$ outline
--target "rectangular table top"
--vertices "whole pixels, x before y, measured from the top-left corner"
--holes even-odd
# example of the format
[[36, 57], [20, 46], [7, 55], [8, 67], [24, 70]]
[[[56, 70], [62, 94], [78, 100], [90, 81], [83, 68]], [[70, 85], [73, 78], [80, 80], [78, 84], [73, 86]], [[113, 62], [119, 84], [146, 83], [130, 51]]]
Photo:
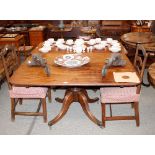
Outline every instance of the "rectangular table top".
[[58, 51], [54, 48], [49, 52], [45, 54], [44, 52], [44, 54], [38, 51], [39, 48], [43, 46], [42, 45], [41, 43], [37, 48], [34, 49], [33, 53], [38, 53], [38, 52], [47, 60], [47, 64], [48, 64], [51, 72], [51, 76], [49, 78], [46, 74], [43, 68], [41, 67], [31, 67], [27, 65], [27, 61], [31, 59], [31, 57], [27, 58], [27, 60], [23, 63], [20, 66], [14, 73], [10, 80], [10, 83], [14, 85], [21, 86], [123, 86], [123, 85], [127, 86], [138, 85], [135, 83], [119, 83], [114, 81], [113, 72], [134, 72], [135, 70], [132, 64], [126, 56], [124, 47], [122, 46], [121, 54], [123, 59], [125, 59], [127, 62], [126, 66], [122, 67], [110, 67], [107, 71], [106, 77], [102, 77], [101, 71], [106, 59], [110, 57], [112, 53], [108, 50], [95, 51], [87, 53], [83, 53], [83, 55], [87, 55], [90, 59], [89, 63], [77, 68], [68, 68], [56, 65], [54, 62], [55, 58], [62, 55], [67, 54], [67, 51]]

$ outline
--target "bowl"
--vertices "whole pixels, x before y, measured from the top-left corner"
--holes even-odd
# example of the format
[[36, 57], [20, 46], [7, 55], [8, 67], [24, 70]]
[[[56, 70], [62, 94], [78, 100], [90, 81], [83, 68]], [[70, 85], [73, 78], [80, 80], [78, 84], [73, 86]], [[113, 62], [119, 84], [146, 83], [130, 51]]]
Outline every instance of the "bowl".
[[82, 39], [76, 39], [75, 41], [75, 45], [83, 45], [84, 44], [84, 40]]
[[106, 41], [107, 39], [107, 43], [112, 43], [113, 39], [111, 38], [107, 38]]
[[43, 44], [43, 46], [44, 46], [48, 47], [52, 45], [49, 41], [45, 41]]
[[52, 48], [48, 48], [44, 46], [45, 47], [40, 48], [39, 51], [43, 53], [48, 53], [51, 49]]
[[112, 52], [117, 53], [115, 52], [120, 52], [121, 50], [121, 48], [120, 47], [112, 46], [108, 48], [110, 49], [109, 50]]
[[89, 45], [93, 45], [96, 44], [96, 40], [94, 39], [90, 39], [88, 42]]
[[103, 50], [105, 47], [105, 45], [101, 44], [96, 44], [98, 45], [94, 45], [94, 48], [98, 50]]
[[55, 38], [49, 38], [47, 41], [51, 44], [53, 44], [55, 42], [54, 39]]
[[67, 45], [70, 45], [74, 44], [73, 40], [72, 39], [68, 39], [66, 42]]
[[112, 40], [111, 44], [112, 42], [112, 44], [117, 43], [119, 43], [118, 40]]
[[95, 39], [96, 43], [101, 43], [101, 38], [97, 38]]
[[67, 46], [63, 44], [58, 44], [57, 47], [61, 50], [66, 50]]
[[121, 47], [120, 44], [121, 43], [113, 43], [110, 45], [117, 47]]
[[63, 38], [59, 39], [58, 38], [57, 42], [62, 43], [64, 43], [65, 42]]

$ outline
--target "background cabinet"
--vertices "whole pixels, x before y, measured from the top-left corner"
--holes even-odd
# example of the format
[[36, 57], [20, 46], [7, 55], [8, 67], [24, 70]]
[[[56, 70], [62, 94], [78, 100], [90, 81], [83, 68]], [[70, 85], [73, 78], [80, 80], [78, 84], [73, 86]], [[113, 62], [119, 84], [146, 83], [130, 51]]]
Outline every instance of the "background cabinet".
[[45, 27], [39, 28], [40, 27], [35, 27], [30, 29], [29, 28], [29, 33], [30, 45], [35, 46], [36, 46], [40, 43], [44, 41], [46, 38], [46, 32]]

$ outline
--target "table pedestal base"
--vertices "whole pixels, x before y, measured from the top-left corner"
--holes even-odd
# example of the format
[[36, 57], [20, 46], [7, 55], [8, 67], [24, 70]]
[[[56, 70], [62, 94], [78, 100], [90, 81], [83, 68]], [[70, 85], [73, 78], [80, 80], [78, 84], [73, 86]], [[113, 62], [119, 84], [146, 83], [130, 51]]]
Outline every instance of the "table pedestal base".
[[62, 102], [62, 107], [59, 113], [53, 120], [49, 121], [48, 125], [51, 126], [58, 122], [59, 120], [63, 118], [63, 117], [67, 112], [70, 106], [73, 102], [79, 102], [83, 110], [89, 119], [99, 126], [102, 127], [102, 122], [97, 119], [91, 112], [89, 108], [89, 104], [87, 103], [93, 103], [99, 100], [98, 98], [92, 99], [90, 99], [88, 95], [86, 90], [81, 88], [69, 88], [71, 89], [67, 89], [65, 93], [64, 99], [56, 98], [56, 101], [60, 102], [61, 104]]

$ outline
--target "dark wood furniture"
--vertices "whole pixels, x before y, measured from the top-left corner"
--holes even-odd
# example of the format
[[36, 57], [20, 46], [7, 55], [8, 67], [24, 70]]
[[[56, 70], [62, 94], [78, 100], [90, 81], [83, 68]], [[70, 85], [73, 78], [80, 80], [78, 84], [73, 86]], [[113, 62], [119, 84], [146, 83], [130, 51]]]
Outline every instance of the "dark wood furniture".
[[[23, 43], [24, 37], [23, 35], [18, 35], [15, 37], [9, 37], [11, 38], [7, 37], [0, 37], [0, 45], [13, 44], [16, 46], [17, 50], [17, 52], [21, 52], [18, 50], [19, 48], [22, 41]], [[20, 54], [18, 54], [18, 61], [20, 64]]]
[[[84, 112], [89, 118], [91, 120], [97, 125], [102, 126], [102, 124], [91, 112], [89, 108], [89, 103], [97, 100], [98, 99], [89, 99], [86, 89], [87, 87], [120, 86], [135, 86], [135, 83], [117, 83], [114, 81], [113, 74], [114, 71], [118, 71], [122, 72], [127, 71], [135, 71], [135, 70], [132, 64], [128, 59], [124, 52], [125, 50], [122, 45], [122, 57], [127, 61], [127, 65], [124, 67], [111, 67], [108, 71], [106, 77], [102, 77], [101, 71], [105, 61], [112, 53], [106, 49], [105, 51], [99, 51], [101, 52], [96, 51], [89, 53], [85, 53], [82, 55], [86, 55], [90, 58], [90, 62], [87, 64], [78, 68], [67, 68], [59, 66], [54, 63], [54, 59], [58, 56], [64, 55], [68, 51], [57, 51], [54, 47], [51, 52], [41, 55], [46, 59], [52, 74], [50, 77], [47, 77], [43, 69], [39, 67], [29, 67], [26, 60], [16, 71], [15, 74], [11, 77], [10, 82], [12, 85], [21, 86], [49, 86], [53, 87], [62, 86], [67, 88], [64, 99], [55, 99], [60, 102], [63, 102], [61, 111], [56, 117], [49, 122], [50, 126], [54, 124], [60, 120], [66, 113], [71, 103], [75, 101], [79, 102], [82, 107]], [[39, 53], [38, 49], [42, 47], [42, 43], [35, 49], [34, 49], [33, 53]]]
[[148, 73], [150, 82], [155, 88], [155, 63], [154, 63], [150, 65], [148, 69]]
[[[107, 91], [111, 91], [111, 95], [110, 93], [107, 97], [106, 92], [107, 88], [101, 88], [101, 97], [102, 99], [102, 94], [105, 99], [103, 97], [103, 102], [101, 98], [102, 114], [102, 122], [104, 127], [105, 127], [105, 123], [106, 121], [115, 120], [136, 120], [136, 124], [138, 127], [140, 123], [139, 118], [139, 99], [137, 99], [137, 97], [139, 98], [141, 87], [141, 85], [137, 85], [137, 87], [134, 92], [130, 92], [130, 89], [134, 90], [135, 87], [125, 87], [121, 88], [115, 87], [109, 87], [109, 90]], [[142, 45], [138, 45], [136, 49], [136, 52], [134, 62], [134, 66], [136, 71], [140, 78], [140, 81], [142, 81], [144, 73], [144, 71], [148, 55]], [[112, 111], [111, 104], [129, 104], [129, 103], [133, 105], [134, 110], [135, 114], [132, 116], [114, 116], [112, 115]], [[109, 105], [110, 103], [110, 115], [108, 118], [106, 115], [106, 105]], [[127, 97], [130, 96], [130, 99]], [[116, 98], [116, 99], [113, 98], [117, 97]], [[107, 100], [106, 97], [108, 98]]]
[[46, 38], [45, 34], [47, 33], [45, 33], [46, 29], [45, 27], [34, 27], [30, 29], [29, 30], [30, 45], [32, 46], [36, 46], [40, 43], [44, 41]]
[[66, 35], [69, 33], [71, 33], [72, 29], [71, 25], [64, 25], [66, 26], [62, 29], [61, 30], [58, 26], [54, 26], [50, 29], [49, 30], [48, 38], [51, 38], [49, 37], [57, 39], [58, 38], [62, 38], [66, 37], [64, 38], [70, 37]]
[[[2, 50], [0, 54], [1, 58], [2, 56], [2, 61], [3, 63], [6, 76], [9, 90], [9, 94], [11, 99], [11, 120], [14, 121], [15, 119], [15, 115], [33, 116], [43, 116], [44, 122], [48, 121], [47, 120], [47, 117], [46, 102], [47, 88], [37, 88], [37, 91], [36, 88], [15, 87], [10, 84], [10, 79], [15, 70], [19, 67], [18, 58], [16, 54], [16, 51], [15, 46], [10, 45], [6, 45]], [[26, 112], [16, 111], [16, 106], [18, 103], [21, 104], [23, 99], [38, 99], [39, 101], [39, 103], [38, 108], [36, 112]], [[43, 111], [41, 112], [39, 112], [41, 107], [42, 105]], [[26, 92], [21, 92], [25, 90], [28, 89], [28, 91]], [[41, 90], [44, 95], [39, 95], [37, 94], [41, 94]], [[18, 90], [18, 92], [15, 92], [15, 89]], [[38, 92], [35, 92], [36, 91]]]
[[60, 22], [60, 20], [16, 20], [1, 20], [0, 23], [1, 26], [4, 26], [4, 28], [16, 28], [20, 27], [22, 28], [24, 27], [28, 29], [26, 30], [17, 31], [13, 30], [9, 31], [9, 32], [4, 29], [4, 33], [16, 33], [23, 34], [25, 38], [26, 44], [26, 45], [30, 45], [29, 30], [30, 28], [40, 26], [38, 25], [43, 25], [47, 27], [47, 30], [44, 32], [45, 38], [55, 38], [55, 39], [59, 38], [63, 36], [65, 38], [73, 38], [71, 39], [77, 38], [82, 35], [80, 33], [81, 26], [82, 27], [87, 26], [91, 26], [95, 27], [99, 25], [100, 29], [101, 34], [99, 35], [105, 37], [103, 38], [111, 37], [114, 39], [120, 39], [120, 37], [122, 34], [130, 32], [131, 28], [131, 25], [132, 21], [122, 20], [78, 20], [75, 21], [71, 20], [65, 20], [63, 21], [66, 27], [72, 27], [72, 30], [67, 32], [68, 31], [59, 32], [51, 31], [54, 27], [54, 29], [57, 28]]
[[143, 45], [146, 50], [147, 51], [151, 52], [155, 52], [155, 35], [153, 33], [149, 32], [132, 32], [125, 34], [121, 36], [121, 40], [126, 44], [130, 46], [135, 48], [136, 46], [136, 44], [143, 44]]
[[152, 63], [155, 61], [155, 35], [153, 33], [149, 32], [130, 32], [132, 33], [128, 33], [121, 36], [121, 40], [123, 44], [126, 48], [128, 51], [128, 53], [129, 59], [130, 57], [132, 61], [135, 54], [136, 44], [138, 43], [143, 44], [144, 47], [149, 54], [148, 60], [146, 66], [147, 67]]
[[103, 37], [104, 35], [104, 38], [111, 37], [111, 38], [119, 40], [121, 36], [122, 35], [131, 31], [130, 24], [128, 21], [114, 20], [105, 20], [101, 22], [100, 27], [100, 32]]
[[141, 26], [133, 25], [131, 27], [131, 32], [150, 32], [151, 30], [151, 28], [146, 25]]
[[81, 27], [80, 30], [83, 35], [90, 36], [92, 38], [96, 36], [96, 33], [97, 29], [92, 27]]

